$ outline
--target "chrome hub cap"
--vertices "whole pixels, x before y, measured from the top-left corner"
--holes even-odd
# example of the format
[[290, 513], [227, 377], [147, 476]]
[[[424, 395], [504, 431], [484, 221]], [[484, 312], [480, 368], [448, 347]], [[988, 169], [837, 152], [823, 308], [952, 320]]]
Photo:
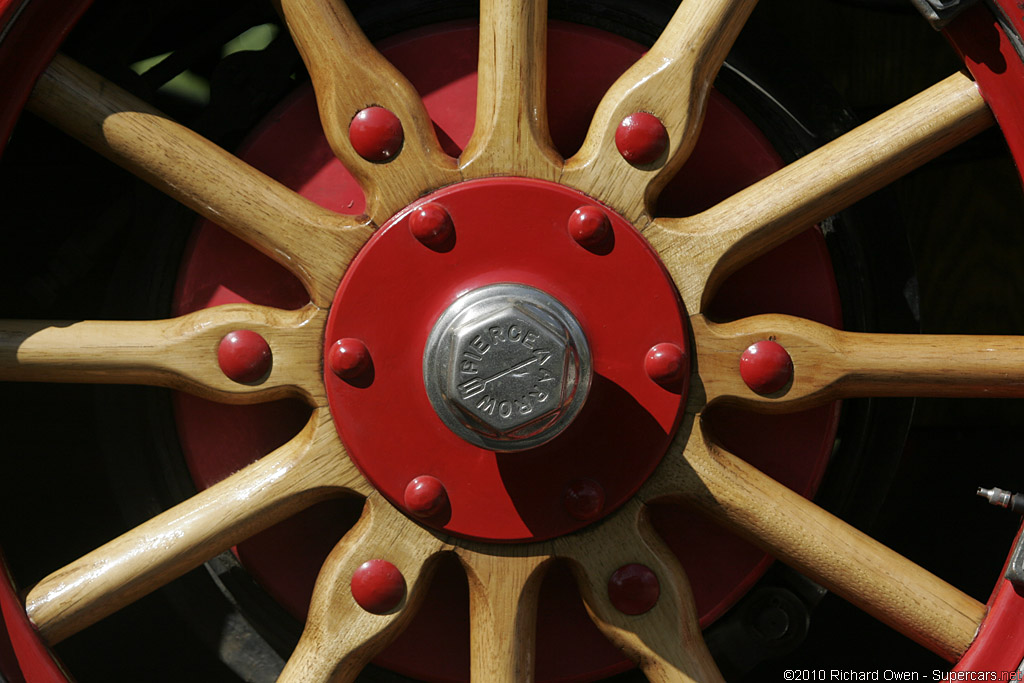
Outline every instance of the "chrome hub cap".
[[476, 289], [460, 297], [440, 316], [427, 341], [423, 366], [424, 382], [431, 402], [441, 420], [461, 438], [483, 447], [505, 452], [529, 449], [553, 439], [571, 423], [584, 404], [591, 381], [592, 365], [588, 344], [578, 321], [563, 304], [540, 290], [520, 284], [497, 284]]

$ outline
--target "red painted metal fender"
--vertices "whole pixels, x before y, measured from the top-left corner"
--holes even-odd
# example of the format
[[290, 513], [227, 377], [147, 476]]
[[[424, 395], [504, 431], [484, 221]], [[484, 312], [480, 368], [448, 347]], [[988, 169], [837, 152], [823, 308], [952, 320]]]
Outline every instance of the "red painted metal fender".
[[[1020, 172], [1024, 169], [1024, 63], [1000, 22], [986, 7], [979, 3], [948, 26], [944, 33], [963, 58], [986, 101], [994, 113]], [[1004, 576], [1000, 576], [988, 602], [989, 612], [972, 645], [956, 667], [955, 671], [1004, 673], [1018, 671], [1024, 661], [1024, 590], [1018, 589]], [[1019, 37], [1024, 31], [1024, 10], [1021, 3], [1009, 0], [993, 0], [1002, 14], [1001, 18]], [[1010, 550], [1022, 541], [1023, 526]]]

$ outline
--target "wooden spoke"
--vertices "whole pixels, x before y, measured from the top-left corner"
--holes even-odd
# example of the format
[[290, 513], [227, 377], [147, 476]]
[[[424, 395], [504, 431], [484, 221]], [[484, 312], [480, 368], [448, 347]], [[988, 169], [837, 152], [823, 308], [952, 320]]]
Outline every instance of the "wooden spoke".
[[[845, 332], [805, 320], [781, 315], [764, 315], [725, 324], [712, 324], [699, 315], [691, 318], [697, 348], [699, 370], [708, 401], [740, 402], [759, 409], [794, 411], [840, 398], [867, 396], [1024, 397], [1024, 337], [953, 335], [905, 335]], [[792, 384], [775, 393], [761, 396], [748, 388], [739, 375], [740, 354], [753, 343], [771, 338], [785, 348], [794, 363]]]
[[475, 552], [464, 547], [457, 550], [467, 575], [470, 593], [471, 659], [471, 679], [498, 683], [505, 680], [510, 683], [534, 680], [535, 636], [539, 589], [550, 562], [548, 554], [529, 554], [524, 547], [489, 547]]
[[[727, 53], [757, 0], [683, 0], [669, 24], [650, 51], [613, 84], [600, 103], [585, 141], [579, 152], [566, 162], [561, 182], [600, 198], [641, 227], [648, 219], [650, 207], [660, 190], [683, 164], [693, 148], [702, 125], [709, 89]], [[668, 148], [653, 162], [633, 165], [626, 161], [616, 147], [616, 130], [625, 117], [638, 112], [653, 114], [663, 123], [668, 135]]]
[[365, 219], [340, 216], [305, 199], [101, 77], [64, 56], [58, 55], [39, 81], [28, 104], [30, 110], [200, 214], [237, 235], [289, 269], [304, 283], [314, 303], [323, 307], [329, 305], [347, 265], [372, 232]]
[[[698, 621], [694, 599], [686, 575], [674, 556], [650, 525], [642, 504], [634, 500], [604, 524], [576, 535], [564, 537], [556, 542], [557, 553], [570, 559], [590, 616], [605, 636], [637, 662], [649, 680], [656, 682], [671, 681], [714, 682], [723, 680], [704, 642]], [[609, 581], [619, 568], [635, 564], [642, 565], [652, 571], [660, 587], [660, 595], [650, 609], [639, 614], [626, 614], [617, 607], [610, 596]]]
[[473, 134], [459, 161], [465, 178], [474, 178], [495, 175], [515, 175], [556, 180], [561, 172], [562, 161], [549, 136], [546, 99], [547, 0], [484, 0], [481, 4], [480, 37], [476, 123]]
[[335, 496], [346, 490], [367, 494], [368, 487], [345, 453], [326, 409], [317, 409], [302, 432], [290, 442], [246, 468], [46, 577], [28, 593], [25, 609], [45, 640], [53, 645], [167, 583], [242, 540], [323, 499]]
[[[425, 530], [411, 522], [379, 495], [373, 494], [367, 500], [362, 519], [331, 552], [318, 577], [303, 634], [279, 679], [279, 683], [323, 683], [353, 680], [370, 660], [398, 635], [416, 613], [428, 586], [439, 554], [445, 545]], [[352, 579], [364, 563], [373, 560], [385, 560], [395, 566], [404, 578], [405, 593], [397, 599], [397, 604], [381, 613], [373, 613], [360, 606], [353, 597]]]
[[765, 475], [747, 463], [707, 441], [698, 423], [688, 438], [679, 439], [662, 465], [660, 481], [646, 492], [645, 499], [672, 499], [691, 505], [875, 617], [951, 662], [960, 657], [971, 643], [986, 612], [984, 605]]
[[956, 74], [700, 214], [689, 218], [653, 220], [644, 234], [661, 255], [680, 290], [689, 312], [701, 312], [722, 281], [738, 268], [819, 221], [848, 206], [989, 127], [994, 121], [975, 85], [966, 75]]
[[[407, 79], [371, 45], [342, 0], [282, 0], [281, 5], [290, 31], [309, 70], [316, 93], [323, 128], [335, 154], [359, 182], [366, 195], [367, 213], [380, 225], [407, 204], [423, 194], [461, 179], [455, 161], [443, 152], [419, 95]], [[350, 140], [349, 125], [359, 112], [370, 106], [382, 107], [396, 116], [402, 127], [404, 139], [398, 152], [384, 161], [372, 162], [360, 156]]]
[[[93, 321], [71, 322], [0, 320], [0, 381], [150, 384], [184, 390], [216, 401], [238, 403], [268, 401], [288, 395], [299, 396], [314, 405], [327, 405], [321, 374], [321, 358], [326, 312], [311, 305], [295, 312], [251, 305], [228, 305], [203, 310], [174, 319], [153, 321]], [[218, 346], [227, 333], [247, 329], [263, 337], [271, 348], [269, 375], [247, 384], [229, 379], [218, 363]]]

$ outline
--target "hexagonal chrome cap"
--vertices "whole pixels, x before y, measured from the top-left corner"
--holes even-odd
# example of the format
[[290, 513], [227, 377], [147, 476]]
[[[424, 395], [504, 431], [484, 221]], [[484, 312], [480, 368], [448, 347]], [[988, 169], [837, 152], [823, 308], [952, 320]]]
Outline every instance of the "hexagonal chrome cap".
[[565, 306], [541, 290], [518, 284], [496, 284], [476, 289], [460, 297], [442, 314], [432, 330], [424, 352], [423, 374], [428, 397], [442, 421], [463, 439], [485, 448], [507, 452], [529, 449], [545, 443], [563, 431], [578, 414], [585, 401], [591, 383], [592, 367], [589, 347], [579, 323]]

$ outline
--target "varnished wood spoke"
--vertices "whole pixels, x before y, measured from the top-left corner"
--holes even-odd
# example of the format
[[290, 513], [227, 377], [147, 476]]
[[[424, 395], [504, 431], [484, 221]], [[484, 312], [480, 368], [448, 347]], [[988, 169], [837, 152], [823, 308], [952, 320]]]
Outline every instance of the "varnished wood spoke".
[[[423, 194], [461, 179], [455, 160], [445, 154], [439, 145], [432, 123], [416, 90], [400, 72], [382, 56], [368, 40], [342, 0], [282, 0], [281, 4], [288, 26], [310, 73], [316, 93], [323, 128], [333, 151], [358, 181], [366, 194], [367, 214], [380, 225], [401, 208]], [[371, 106], [381, 107], [396, 116], [402, 127], [402, 138], [398, 147], [382, 161], [370, 161], [359, 154], [350, 139], [350, 124], [359, 112]]]
[[326, 409], [316, 410], [304, 430], [288, 443], [244, 469], [46, 577], [27, 594], [26, 611], [45, 640], [53, 645], [165, 584], [235, 544], [314, 503], [347, 490], [366, 493], [367, 485], [347, 457]]
[[[557, 552], [570, 560], [589, 614], [604, 635], [637, 662], [649, 680], [656, 682], [675, 681], [700, 683], [719, 682], [723, 680], [704, 642], [699, 625], [693, 596], [686, 575], [674, 556], [650, 525], [642, 505], [636, 499], [601, 526], [557, 541]], [[629, 565], [640, 565], [653, 573], [659, 588], [657, 599], [649, 609], [636, 614], [623, 613], [621, 600], [635, 596], [614, 593], [608, 582], [618, 570]], [[627, 611], [635, 612], [646, 606], [633, 604]]]
[[[321, 356], [326, 312], [311, 305], [295, 312], [252, 305], [234, 304], [203, 310], [174, 319], [153, 321], [0, 321], [0, 381], [15, 381], [138, 384], [163, 386], [186, 391], [215, 401], [234, 403], [262, 402], [286, 396], [299, 396], [313, 405], [327, 405], [321, 373]], [[269, 373], [248, 383], [231, 380], [218, 363], [218, 346], [228, 333], [244, 329], [260, 335], [270, 347]]]
[[563, 161], [551, 142], [548, 127], [546, 95], [547, 0], [485, 0], [481, 3], [480, 36], [476, 122], [472, 136], [460, 160], [461, 169], [466, 179], [496, 175], [516, 175], [557, 180]]
[[[757, 0], [683, 0], [669, 24], [650, 51], [613, 84], [600, 103], [585, 141], [579, 152], [566, 162], [561, 181], [601, 199], [638, 225], [646, 224], [652, 203], [661, 189], [688, 158], [699, 134], [711, 85], [727, 53]], [[668, 140], [667, 148], [654, 161], [634, 164], [627, 162], [616, 148], [615, 133], [624, 118], [639, 111], [653, 114], [664, 126]]]
[[468, 578], [470, 597], [471, 680], [516, 683], [534, 680], [535, 638], [539, 589], [551, 557], [546, 554], [530, 554], [522, 547], [490, 547], [474, 551], [459, 547], [458, 552]]
[[659, 219], [652, 222], [644, 233], [666, 263], [690, 312], [701, 312], [724, 279], [743, 265], [805, 229], [848, 206], [989, 127], [994, 121], [975, 84], [965, 75], [956, 74], [700, 214], [683, 219]]
[[[444, 548], [442, 542], [406, 518], [385, 500], [374, 494], [369, 497], [361, 519], [330, 554], [318, 577], [303, 634], [279, 679], [279, 683], [322, 683], [353, 680], [370, 660], [398, 635], [416, 613], [428, 587], [438, 555]], [[353, 596], [352, 579], [363, 564], [373, 560], [384, 560], [394, 565], [404, 578], [405, 592], [397, 598], [397, 604], [383, 613], [372, 613], [359, 605]]]
[[661, 490], [655, 497], [673, 499], [695, 507], [799, 571], [935, 653], [951, 661], [960, 657], [971, 643], [986, 612], [985, 606], [907, 559], [758, 471], [752, 466], [708, 441], [697, 426], [683, 448], [675, 447], [662, 465]]
[[372, 227], [365, 220], [341, 216], [310, 202], [204, 138], [173, 121], [155, 109], [67, 57], [58, 55], [38, 82], [27, 107], [62, 130], [205, 217], [227, 229], [289, 269], [304, 283], [314, 303], [327, 307], [350, 260], [369, 237]]
[[[994, 397], [1024, 397], [1024, 336], [908, 335], [847, 332], [802, 319], [778, 315], [764, 315], [724, 324], [712, 324], [699, 315], [691, 318], [698, 356], [698, 367], [708, 402], [741, 403], [760, 410], [795, 411], [841, 398], [872, 396]], [[739, 373], [740, 355], [753, 343], [773, 339], [788, 352], [793, 364], [792, 381], [777, 393], [758, 395], [745, 384]]]

